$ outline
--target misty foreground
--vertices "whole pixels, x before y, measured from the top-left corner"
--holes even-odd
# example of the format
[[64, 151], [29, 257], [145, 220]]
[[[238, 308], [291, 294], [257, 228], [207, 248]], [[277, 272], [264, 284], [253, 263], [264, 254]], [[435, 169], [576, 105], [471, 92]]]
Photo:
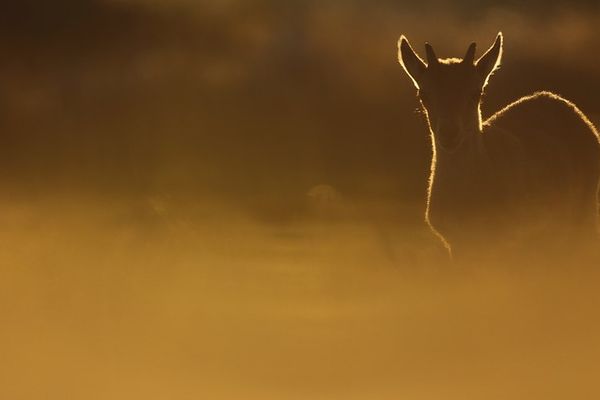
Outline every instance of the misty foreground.
[[227, 207], [205, 204], [171, 206], [158, 200], [143, 206], [116, 201], [47, 199], [37, 202], [3, 201], [1, 205], [0, 252], [0, 398], [7, 399], [325, 399], [579, 399], [599, 397], [596, 361], [600, 358], [599, 276], [592, 263], [547, 267], [540, 265], [483, 265], [460, 268], [446, 264], [424, 227], [415, 224], [379, 225], [365, 219], [345, 218], [324, 221], [317, 218], [301, 218], [282, 224], [263, 223]]

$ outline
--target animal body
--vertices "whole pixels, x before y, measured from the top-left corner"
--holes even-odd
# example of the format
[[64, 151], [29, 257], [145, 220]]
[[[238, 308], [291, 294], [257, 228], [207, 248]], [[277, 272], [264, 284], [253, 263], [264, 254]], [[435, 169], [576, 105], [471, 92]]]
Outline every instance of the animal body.
[[433, 149], [425, 219], [452, 254], [459, 255], [471, 250], [492, 249], [503, 254], [528, 249], [551, 249], [587, 238], [598, 238], [598, 196], [600, 176], [600, 147], [598, 133], [593, 125], [574, 103], [550, 92], [538, 92], [515, 101], [486, 120], [482, 118], [480, 105], [483, 92], [492, 74], [499, 67], [502, 55], [503, 37], [500, 32], [493, 45], [479, 59], [475, 60], [476, 44], [470, 45], [463, 59], [438, 59], [432, 47], [426, 43], [426, 62], [418, 56], [404, 36], [399, 39], [399, 61], [415, 85], [431, 134]]

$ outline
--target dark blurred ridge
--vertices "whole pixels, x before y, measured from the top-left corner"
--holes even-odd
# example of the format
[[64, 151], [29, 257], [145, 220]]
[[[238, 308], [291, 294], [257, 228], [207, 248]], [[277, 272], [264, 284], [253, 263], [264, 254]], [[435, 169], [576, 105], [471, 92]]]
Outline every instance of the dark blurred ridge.
[[574, 100], [595, 120], [599, 85], [598, 55], [586, 51], [595, 41], [600, 14], [596, 2], [548, 3], [540, 13], [541, 2], [500, 6], [498, 2], [462, 2], [450, 7], [431, 1], [410, 7], [386, 0], [374, 6], [363, 1], [322, 3], [318, 2], [205, 2], [202, 6], [183, 2], [136, 2], [64, 1], [47, 4], [29, 0], [8, 5], [0, 18], [1, 39], [0, 160], [3, 185], [16, 193], [83, 192], [136, 195], [169, 192], [221, 197], [251, 208], [266, 202], [265, 209], [293, 207], [312, 186], [327, 183], [349, 198], [370, 198], [419, 204], [422, 200], [430, 153], [425, 127], [415, 109], [414, 90], [395, 63], [395, 43], [400, 33], [407, 33], [415, 44], [432, 41], [442, 56], [461, 55], [468, 42], [476, 39], [484, 49], [497, 30], [503, 30], [507, 41], [504, 67], [490, 85], [485, 109], [488, 113], [519, 96], [538, 89], [550, 89]]

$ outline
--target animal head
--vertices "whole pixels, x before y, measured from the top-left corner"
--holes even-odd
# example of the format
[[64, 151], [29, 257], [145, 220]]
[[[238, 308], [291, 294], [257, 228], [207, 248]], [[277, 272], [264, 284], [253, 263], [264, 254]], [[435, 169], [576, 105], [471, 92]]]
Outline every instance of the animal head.
[[415, 53], [405, 36], [401, 36], [398, 45], [399, 52], [398, 57], [400, 63], [413, 82], [418, 91], [419, 99], [426, 113], [430, 129], [435, 139], [436, 145], [444, 150], [451, 151], [459, 147], [467, 135], [481, 131], [481, 122], [480, 103], [483, 91], [490, 77], [500, 64], [502, 52], [503, 35], [499, 33], [493, 45], [475, 62], [476, 43], [472, 43], [468, 48], [465, 55], [462, 59], [438, 59], [431, 45], [427, 43], [425, 47], [426, 53], [426, 62]]

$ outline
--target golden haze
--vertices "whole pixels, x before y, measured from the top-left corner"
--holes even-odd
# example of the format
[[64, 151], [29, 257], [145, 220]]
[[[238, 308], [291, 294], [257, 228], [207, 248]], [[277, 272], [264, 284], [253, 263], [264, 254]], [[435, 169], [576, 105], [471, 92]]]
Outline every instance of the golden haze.
[[577, 261], [452, 266], [422, 221], [431, 148], [411, 83], [396, 64], [396, 41], [403, 32], [415, 43], [432, 42], [440, 57], [462, 55], [469, 42], [477, 41], [482, 48], [502, 29], [507, 43], [502, 68], [490, 82], [482, 109], [485, 117], [517, 98], [537, 90], [552, 90], [574, 101], [597, 125], [600, 120], [600, 56], [596, 52], [600, 11], [594, 2], [530, 2], [508, 6], [496, 2], [401, 5], [396, 2], [258, 2], [74, 1], [39, 2], [27, 0], [8, 5], [0, 17], [1, 80], [0, 109], [0, 398], [5, 399], [339, 399], [556, 399], [597, 397], [599, 275], [592, 255], [581, 254]]

